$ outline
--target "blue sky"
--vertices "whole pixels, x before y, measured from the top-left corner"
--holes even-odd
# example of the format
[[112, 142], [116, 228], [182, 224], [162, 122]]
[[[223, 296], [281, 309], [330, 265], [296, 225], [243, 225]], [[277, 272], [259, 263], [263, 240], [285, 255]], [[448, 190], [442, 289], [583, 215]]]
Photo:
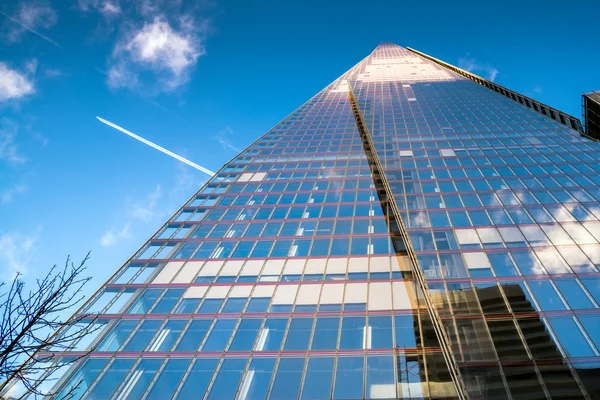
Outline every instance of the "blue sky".
[[19, 269], [30, 279], [43, 274], [53, 263], [62, 263], [68, 254], [78, 261], [91, 249], [90, 271], [94, 278], [89, 291], [101, 284], [206, 180], [207, 176], [98, 122], [94, 116], [104, 117], [213, 171], [367, 54], [382, 40], [409, 46], [466, 69], [579, 117], [582, 92], [600, 89], [597, 67], [600, 61], [596, 29], [600, 3], [594, 0], [556, 1], [419, 2], [363, 1], [205, 1], [117, 0], [4, 2], [0, 16], [0, 277], [5, 279]]

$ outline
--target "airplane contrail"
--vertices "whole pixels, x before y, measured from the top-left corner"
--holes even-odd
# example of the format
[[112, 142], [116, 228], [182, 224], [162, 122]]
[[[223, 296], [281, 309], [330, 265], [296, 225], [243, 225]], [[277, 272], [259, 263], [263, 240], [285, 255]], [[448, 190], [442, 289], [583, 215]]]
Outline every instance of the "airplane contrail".
[[20, 26], [24, 29], [34, 34], [57, 47], [62, 47], [58, 43], [47, 36], [44, 35], [14, 18], [2, 11], [0, 11], [0, 13], [10, 20], [14, 23]]
[[109, 121], [97, 116], [96, 118], [101, 122], [128, 135], [129, 136], [146, 144], [153, 148], [158, 150], [176, 159], [201, 171], [211, 176], [215, 175], [215, 173], [193, 162], [170, 151], [131, 132]]

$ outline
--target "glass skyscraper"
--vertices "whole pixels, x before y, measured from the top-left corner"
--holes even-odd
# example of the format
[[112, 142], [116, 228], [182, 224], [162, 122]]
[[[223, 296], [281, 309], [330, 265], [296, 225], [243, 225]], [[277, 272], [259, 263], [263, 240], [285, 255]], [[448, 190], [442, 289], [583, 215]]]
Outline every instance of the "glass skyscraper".
[[101, 329], [59, 356], [69, 358], [89, 353], [68, 370], [56, 384], [57, 398], [74, 386], [76, 399], [394, 399], [600, 399], [600, 144], [584, 136], [578, 119], [417, 51], [382, 43], [367, 57], [296, 110], [223, 167], [92, 297], [78, 313], [100, 313]]

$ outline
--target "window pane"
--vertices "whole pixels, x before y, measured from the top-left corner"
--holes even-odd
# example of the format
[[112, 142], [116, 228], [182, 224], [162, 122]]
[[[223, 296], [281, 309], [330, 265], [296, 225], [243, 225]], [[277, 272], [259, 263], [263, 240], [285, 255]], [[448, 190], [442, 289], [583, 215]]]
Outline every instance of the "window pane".
[[312, 350], [332, 350], [336, 348], [340, 318], [338, 317], [321, 317], [317, 319], [311, 347]]
[[97, 382], [94, 387], [86, 396], [87, 398], [94, 399], [108, 399], [114, 394], [118, 386], [135, 362], [135, 359], [116, 359], [108, 368], [104, 374]]
[[365, 326], [365, 317], [343, 317], [342, 328], [339, 349], [361, 349], [365, 348], [365, 335], [366, 331]]
[[123, 399], [137, 399], [141, 398], [147, 387], [150, 382], [163, 361], [162, 359], [142, 359], [142, 360], [125, 380], [121, 388], [119, 396], [116, 398]]
[[393, 356], [368, 356], [367, 361], [366, 388], [366, 398], [383, 398], [387, 399], [396, 398], [396, 387], [394, 377], [394, 360]]
[[280, 350], [281, 344], [287, 323], [287, 319], [281, 318], [268, 318], [265, 323], [265, 325], [262, 329], [256, 344], [255, 351]]
[[261, 400], [266, 399], [276, 359], [274, 358], [254, 358], [251, 363], [242, 381], [237, 398], [240, 400]]
[[146, 398], [148, 400], [161, 400], [169, 398], [173, 395], [190, 363], [190, 359], [170, 359], [167, 363], [165, 367], [161, 372]]
[[395, 344], [396, 348], [416, 348], [416, 341], [414, 320], [412, 316], [400, 315], [402, 316], [395, 316], [394, 322], [395, 334]]
[[189, 351], [193, 352], [197, 351], [207, 331], [211, 324], [212, 320], [204, 319], [199, 320], [193, 320], [188, 327], [185, 332], [182, 338], [177, 345], [175, 350], [179, 352]]
[[187, 322], [187, 320], [170, 320], [160, 329], [149, 346], [148, 351], [161, 351], [159, 352], [169, 351], [175, 341], [179, 336]]
[[552, 328], [568, 357], [579, 357], [594, 356], [595, 354], [591, 346], [572, 317], [549, 317], [548, 319]]
[[391, 316], [369, 316], [369, 329], [368, 348], [379, 349], [387, 348], [389, 349], [393, 348], [392, 318]]
[[538, 303], [543, 311], [562, 310], [566, 309], [566, 307], [556, 291], [554, 287], [550, 281], [529, 281], [528, 283]]
[[159, 296], [163, 289], [146, 289], [142, 294], [129, 309], [126, 313], [133, 314], [143, 314], [147, 312], [151, 307]]
[[220, 319], [215, 322], [203, 347], [201, 351], [220, 351], [224, 350], [229, 340], [229, 338], [237, 322], [237, 319]]
[[248, 351], [252, 349], [256, 338], [262, 323], [262, 319], [242, 319], [238, 327], [229, 350], [232, 351]]
[[103, 358], [88, 358], [83, 365], [69, 380], [63, 387], [65, 388], [57, 395], [57, 399], [68, 398], [67, 394], [71, 393], [73, 399], [79, 399], [90, 386], [94, 380], [107, 363], [109, 359]]
[[305, 359], [303, 358], [281, 358], [278, 366], [270, 396], [271, 399], [296, 399], [298, 396], [303, 370]]
[[[232, 358], [230, 359], [225, 359], [221, 365], [221, 366], [207, 398], [208, 399], [220, 400], [225, 399], [233, 399], [239, 384], [241, 377], [248, 359]], [[196, 392], [196, 396], [191, 398], [196, 398], [200, 392]]]
[[579, 283], [576, 279], [555, 279], [555, 284], [557, 285], [563, 296], [567, 301], [571, 309], [575, 309], [596, 308], [592, 302]]
[[310, 338], [312, 328], [313, 324], [313, 318], [292, 318], [284, 347], [284, 350], [307, 350]]
[[137, 320], [120, 320], [114, 327], [110, 332], [104, 339], [98, 347], [97, 351], [114, 351], [118, 350], [125, 341], [134, 328], [138, 322]]
[[364, 361], [363, 357], [339, 357], [338, 359], [335, 379], [334, 398], [337, 399], [363, 399], [363, 385]]
[[334, 365], [334, 358], [313, 357], [309, 359], [303, 387], [301, 399], [311, 400], [315, 399], [328, 399], [330, 396]]
[[142, 322], [140, 326], [128, 342], [123, 349], [123, 351], [142, 351], [148, 344], [151, 338], [152, 338], [163, 321], [159, 320], [147, 320]]
[[182, 400], [193, 399], [198, 397], [198, 394], [205, 393], [207, 387], [213, 375], [215, 369], [218, 363], [218, 359], [211, 359], [197, 358], [195, 362], [186, 378], [181, 389], [176, 398]]

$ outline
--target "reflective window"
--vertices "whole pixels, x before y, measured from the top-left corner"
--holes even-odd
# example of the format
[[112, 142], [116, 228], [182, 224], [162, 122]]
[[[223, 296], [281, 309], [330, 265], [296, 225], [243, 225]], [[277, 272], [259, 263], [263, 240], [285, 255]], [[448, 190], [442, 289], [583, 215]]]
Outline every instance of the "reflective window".
[[115, 359], [108, 367], [104, 373], [96, 382], [91, 391], [86, 394], [86, 397], [92, 399], [108, 399], [115, 393], [117, 388], [123, 379], [127, 374], [136, 360], [134, 359]]
[[213, 325], [203, 346], [201, 351], [223, 351], [228, 343], [232, 332], [237, 323], [237, 319], [217, 319]]
[[283, 350], [307, 350], [311, 334], [313, 323], [313, 318], [292, 318], [289, 326], [285, 344]]
[[575, 321], [573, 317], [548, 317], [548, 320], [554, 332], [568, 357], [579, 357], [594, 356], [596, 354], [591, 344]]
[[177, 345], [175, 351], [189, 352], [193, 352], [197, 351], [202, 341], [212, 322], [212, 320], [206, 319], [195, 319], [191, 321]]
[[190, 363], [190, 359], [179, 359], [175, 358], [168, 360], [165, 366], [152, 386], [146, 398], [149, 400], [162, 400], [171, 397], [179, 385]]
[[364, 362], [364, 358], [362, 356], [358, 357], [345, 357], [339, 356], [337, 362], [333, 399], [359, 399], [363, 398]]
[[237, 329], [231, 344], [228, 351], [250, 351], [253, 347], [257, 336], [260, 330], [260, 327], [262, 323], [262, 319], [255, 319], [243, 318], [240, 323]]
[[[221, 400], [222, 399], [233, 399], [238, 388], [242, 374], [245, 368], [247, 361], [245, 358], [230, 358], [223, 361], [217, 373], [215, 380], [210, 389], [207, 399]], [[198, 392], [196, 394], [197, 397]]]
[[298, 397], [304, 367], [305, 359], [303, 358], [280, 358], [270, 395], [270, 399], [294, 399]]
[[308, 360], [301, 399], [311, 400], [313, 399], [330, 398], [334, 365], [334, 357], [312, 357]]
[[391, 355], [387, 355], [383, 356], [368, 356], [366, 366], [366, 384], [365, 388], [366, 392], [366, 398], [382, 398], [387, 399], [396, 398], [396, 387], [394, 375], [394, 357]]
[[245, 400], [259, 400], [266, 399], [270, 384], [272, 374], [275, 364], [276, 359], [272, 358], [253, 358], [241, 383], [237, 398]]
[[181, 400], [192, 399], [197, 397], [199, 393], [205, 393], [208, 385], [212, 377], [219, 360], [217, 359], [197, 358], [194, 362], [188, 374], [187, 374], [179, 392], [176, 398]]

